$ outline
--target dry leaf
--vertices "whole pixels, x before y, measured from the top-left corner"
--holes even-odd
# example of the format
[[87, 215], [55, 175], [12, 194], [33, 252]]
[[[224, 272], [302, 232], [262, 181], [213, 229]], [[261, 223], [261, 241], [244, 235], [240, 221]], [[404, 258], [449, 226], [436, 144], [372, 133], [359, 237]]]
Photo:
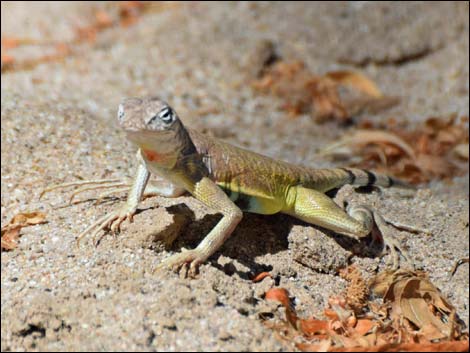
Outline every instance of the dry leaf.
[[315, 77], [306, 82], [306, 90], [310, 93], [313, 106], [311, 109], [311, 113], [314, 120], [318, 122], [323, 122], [329, 119], [335, 119], [344, 122], [350, 119], [351, 115], [347, 110], [340, 98], [337, 88], [338, 88], [336, 83], [330, 79], [318, 77]]
[[21, 39], [15, 38], [5, 38], [5, 37], [1, 39], [1, 45], [3, 50], [15, 48], [21, 44]]
[[356, 130], [350, 134], [343, 137], [337, 142], [328, 146], [321, 151], [320, 151], [319, 155], [326, 155], [334, 153], [335, 150], [344, 146], [363, 148], [367, 145], [372, 144], [388, 144], [393, 145], [399, 148], [411, 158], [415, 159], [415, 154], [412, 147], [397, 135], [389, 132], [378, 130]]
[[277, 61], [263, 71], [262, 77], [253, 82], [253, 87], [260, 92], [277, 96], [283, 99], [282, 108], [294, 116], [303, 113], [310, 113], [315, 121], [321, 122], [333, 119], [343, 123], [350, 121], [352, 117], [370, 108], [375, 111], [386, 109], [398, 102], [397, 98], [384, 97], [376, 85], [360, 73], [345, 71], [336, 71], [327, 73], [322, 76], [312, 74], [301, 61], [286, 62]]
[[[391, 308], [390, 317], [396, 322], [401, 322], [404, 318], [421, 330], [419, 334], [423, 335], [430, 334], [424, 337], [428, 340], [450, 338], [455, 331], [458, 336], [460, 332], [460, 324], [454, 316], [455, 310], [442, 295], [438, 289], [420, 272], [416, 272], [401, 270], [396, 271], [387, 271], [377, 276], [371, 284], [374, 292], [383, 297], [385, 304], [389, 303]], [[428, 327], [432, 325], [435, 329]]]
[[1, 61], [2, 71], [10, 68], [14, 65], [15, 61], [15, 60], [12, 56], [2, 53], [1, 56]]
[[468, 143], [461, 143], [454, 147], [453, 151], [455, 155], [462, 159], [467, 160], [469, 160], [469, 148], [470, 148]]
[[41, 212], [32, 212], [30, 213], [21, 213], [14, 216], [10, 222], [9, 226], [10, 225], [16, 226], [17, 225], [23, 226], [41, 224], [46, 222], [46, 214]]
[[[457, 158], [468, 159], [468, 127], [464, 121], [458, 122], [455, 116], [451, 115], [448, 119], [442, 119], [430, 118], [423, 124], [410, 131], [398, 127], [387, 129], [388, 131], [373, 129], [361, 129], [353, 132], [343, 137], [337, 142], [320, 151], [319, 155], [326, 155], [346, 157], [353, 157], [357, 160], [350, 166], [365, 169], [373, 169], [383, 173], [393, 175], [412, 183], [418, 183], [428, 181], [435, 178], [443, 179], [462, 174], [467, 168], [456, 160]], [[365, 124], [370, 128], [372, 124]]]
[[7, 229], [2, 229], [1, 234], [1, 249], [4, 250], [11, 250], [15, 249], [18, 245], [17, 240], [19, 237], [19, 233], [21, 229], [21, 226], [17, 226]]
[[297, 343], [296, 346], [300, 351], [307, 352], [326, 352], [330, 350], [331, 345], [331, 341], [329, 340], [324, 340], [319, 343], [315, 344], [309, 343]]
[[102, 10], [98, 10], [95, 14], [96, 24], [95, 24], [97, 28], [102, 29], [110, 27], [113, 25], [113, 21], [110, 15], [109, 14]]
[[[298, 329], [307, 336], [311, 336], [316, 335], [316, 338], [319, 338], [318, 334], [322, 335], [326, 334], [329, 330], [329, 325], [328, 321], [313, 319], [314, 318], [306, 320], [303, 319], [299, 321]], [[325, 338], [327, 337], [326, 335]]]
[[261, 282], [264, 278], [269, 277], [273, 278], [269, 272], [262, 272], [252, 278], [252, 282], [254, 283]]
[[334, 72], [329, 72], [324, 76], [331, 79], [335, 82], [340, 84], [347, 85], [351, 86], [360, 91], [372, 97], [376, 97], [377, 98], [382, 97], [382, 94], [378, 87], [369, 79], [360, 73], [347, 71], [332, 71]]
[[417, 156], [415, 162], [415, 166], [419, 168], [423, 174], [440, 178], [440, 179], [445, 177], [450, 174], [453, 175], [458, 167], [448, 159], [443, 158], [439, 156], [425, 154], [421, 154]]
[[39, 224], [46, 223], [46, 215], [41, 212], [33, 212], [29, 213], [20, 213], [14, 216], [6, 226], [2, 227], [1, 232], [1, 250], [12, 250], [17, 247], [18, 244], [17, 241], [20, 235], [20, 231], [22, 227], [24, 227]]
[[[96, 43], [98, 33], [118, 23], [124, 26], [128, 26], [134, 24], [146, 9], [152, 9], [158, 11], [175, 8], [180, 5], [176, 2], [157, 2], [153, 3], [137, 1], [123, 1], [117, 2], [113, 5], [118, 7], [119, 19], [114, 20], [108, 13], [101, 10], [96, 10], [94, 19], [84, 27], [75, 27], [75, 37], [69, 42], [59, 42], [52, 39], [40, 40], [25, 38], [2, 38], [2, 63], [1, 68], [2, 72], [10, 70], [18, 70], [31, 69], [41, 63], [59, 61], [72, 54], [78, 52], [77, 45], [87, 42], [92, 44]], [[5, 54], [4, 50], [26, 45], [51, 45], [57, 47], [68, 47], [67, 51], [58, 50], [56, 54], [50, 54], [18, 61], [12, 57]]]
[[372, 321], [368, 319], [359, 319], [355, 327], [355, 332], [362, 336], [366, 335], [373, 327], [377, 325]]
[[468, 352], [469, 348], [469, 340], [465, 341], [457, 341], [434, 343], [402, 343], [398, 344], [394, 343], [390, 343], [369, 347], [340, 348], [333, 348], [327, 351], [332, 352]]
[[286, 289], [282, 288], [272, 288], [266, 292], [265, 297], [266, 300], [271, 300], [276, 301], [280, 303], [285, 307], [287, 319], [290, 324], [294, 327], [297, 327], [297, 321], [298, 319], [296, 314], [291, 305], [289, 297], [289, 293]]
[[[399, 351], [463, 351], [468, 350], [468, 333], [462, 333], [453, 309], [422, 272], [399, 270], [381, 272], [371, 283], [374, 291], [384, 298], [385, 304], [379, 305], [368, 301], [357, 318], [353, 311], [347, 309], [349, 303], [342, 297], [338, 296], [329, 298], [330, 308], [325, 309], [326, 320], [298, 318], [291, 304], [288, 291], [280, 287], [266, 292], [266, 299], [279, 301], [285, 308], [288, 322], [266, 325], [278, 332], [274, 335], [285, 341], [297, 342], [296, 347], [302, 351], [394, 352]], [[363, 280], [358, 270], [351, 266], [341, 271], [341, 276], [352, 282], [362, 283]], [[435, 340], [450, 340], [457, 340], [437, 343], [429, 343]]]
[[121, 20], [121, 26], [129, 26], [135, 23], [140, 15], [144, 8], [144, 3], [140, 1], [121, 1], [117, 4], [119, 4], [120, 10], [119, 12]]

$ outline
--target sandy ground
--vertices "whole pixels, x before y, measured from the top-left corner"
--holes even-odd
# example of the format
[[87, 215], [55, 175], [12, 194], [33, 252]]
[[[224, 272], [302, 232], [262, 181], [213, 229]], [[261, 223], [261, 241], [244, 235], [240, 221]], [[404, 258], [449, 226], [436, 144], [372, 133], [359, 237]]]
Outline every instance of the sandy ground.
[[[346, 237], [329, 234], [287, 216], [246, 215], [234, 234], [201, 269], [198, 279], [183, 279], [172, 273], [153, 274], [154, 265], [182, 247], [194, 247], [221, 217], [188, 196], [175, 199], [151, 198], [142, 202], [133, 224], [125, 224], [119, 237], [106, 236], [96, 249], [88, 240], [77, 248], [74, 239], [88, 224], [109, 211], [116, 209], [121, 201], [111, 200], [98, 205], [89, 200], [67, 207], [69, 193], [57, 192], [38, 200], [39, 191], [50, 184], [89, 178], [130, 177], [135, 170], [134, 149], [116, 124], [117, 105], [124, 96], [160, 95], [173, 105], [186, 124], [245, 147], [280, 159], [312, 166], [332, 166], [331, 162], [314, 157], [319, 148], [341, 136], [346, 130], [334, 124], [318, 125], [305, 115], [292, 120], [279, 108], [281, 100], [255, 94], [250, 87], [257, 47], [265, 39], [273, 41], [281, 58], [303, 60], [315, 74], [340, 68], [362, 70], [378, 84], [386, 94], [403, 97], [398, 107], [367, 118], [379, 120], [391, 117], [417, 122], [432, 116], [469, 115], [469, 8], [467, 3], [399, 4], [358, 2], [329, 4], [275, 3], [177, 4], [146, 13], [133, 27], [115, 27], [100, 33], [95, 46], [83, 46], [79, 53], [60, 63], [45, 63], [26, 71], [3, 72], [1, 82], [1, 225], [19, 212], [37, 210], [47, 213], [47, 224], [24, 228], [18, 249], [2, 254], [1, 291], [1, 350], [178, 350], [279, 351], [293, 348], [279, 341], [259, 320], [259, 313], [266, 309], [263, 293], [274, 283], [268, 278], [254, 285], [249, 275], [270, 270], [277, 285], [287, 288], [293, 296], [300, 316], [320, 315], [329, 297], [344, 290], [346, 282], [337, 275], [337, 269], [345, 266], [351, 254]], [[433, 235], [396, 233], [416, 262], [457, 308], [458, 313], [468, 326], [469, 266], [464, 264], [450, 280], [449, 272], [456, 259], [468, 257], [469, 175], [447, 182], [435, 181], [423, 187], [414, 198], [406, 199], [391, 190], [365, 195], [343, 190], [354, 201], [366, 201], [391, 219], [431, 229]], [[73, 35], [73, 25], [85, 23], [101, 4], [2, 3], [2, 36], [69, 40]], [[383, 267], [390, 258], [354, 256], [352, 260], [367, 278]], [[35, 46], [10, 52], [20, 59], [47, 50]], [[168, 250], [157, 245], [162, 234], [179, 236]]]

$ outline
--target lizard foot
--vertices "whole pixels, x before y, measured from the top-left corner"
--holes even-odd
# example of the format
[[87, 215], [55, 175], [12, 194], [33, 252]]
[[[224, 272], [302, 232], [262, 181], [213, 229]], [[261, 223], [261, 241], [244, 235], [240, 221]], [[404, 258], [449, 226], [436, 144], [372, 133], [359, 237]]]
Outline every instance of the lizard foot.
[[163, 261], [155, 268], [155, 272], [164, 269], [169, 269], [175, 272], [179, 272], [180, 276], [184, 278], [188, 277], [193, 278], [197, 276], [198, 270], [199, 265], [205, 261], [205, 259], [200, 251], [196, 249], [191, 250], [183, 249], [182, 248], [182, 252], [171, 256]]
[[46, 188], [40, 193], [39, 199], [41, 199], [45, 194], [54, 190], [61, 189], [69, 187], [80, 186], [71, 195], [69, 199], [69, 204], [71, 204], [73, 200], [77, 195], [88, 191], [100, 189], [112, 189], [102, 193], [96, 198], [96, 203], [98, 203], [103, 199], [111, 195], [112, 194], [127, 191], [130, 189], [131, 185], [127, 180], [113, 179], [97, 179], [95, 180], [87, 180], [65, 183]]
[[[399, 229], [415, 233], [420, 233], [431, 234], [429, 230], [416, 227], [386, 220], [377, 212], [374, 210], [373, 215], [375, 223], [380, 233], [381, 234], [376, 234], [375, 230], [372, 232], [373, 238], [373, 243], [381, 239], [385, 247], [389, 249], [392, 257], [392, 270], [395, 270], [399, 268], [399, 256], [398, 252], [400, 252], [407, 262], [414, 268], [414, 264], [407, 252], [403, 249], [399, 241], [388, 232], [389, 224], [398, 229]], [[383, 252], [382, 256], [385, 254]]]
[[120, 232], [120, 227], [123, 221], [128, 218], [131, 223], [133, 220], [133, 216], [136, 210], [135, 208], [124, 205], [121, 209], [107, 214], [96, 221], [88, 227], [78, 236], [76, 241], [78, 247], [80, 242], [88, 233], [92, 232], [91, 236], [96, 247], [101, 239], [102, 238], [97, 236], [103, 231], [111, 230], [114, 234]]

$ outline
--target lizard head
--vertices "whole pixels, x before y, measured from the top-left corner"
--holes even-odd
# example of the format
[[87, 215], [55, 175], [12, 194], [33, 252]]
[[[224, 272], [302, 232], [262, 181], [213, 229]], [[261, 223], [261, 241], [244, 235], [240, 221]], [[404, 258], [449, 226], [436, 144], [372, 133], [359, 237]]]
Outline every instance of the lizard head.
[[139, 133], [148, 132], [163, 133], [177, 130], [181, 123], [176, 113], [166, 102], [155, 97], [146, 97], [144, 98], [127, 98], [119, 105], [118, 114], [118, 118], [120, 125], [125, 131], [130, 133], [134, 132]]
[[143, 98], [128, 98], [122, 101], [118, 110], [118, 118], [120, 126], [126, 131], [128, 138], [140, 148], [145, 156], [152, 162], [160, 162], [175, 161], [180, 153], [187, 149], [188, 145], [192, 145], [186, 130], [175, 111], [164, 101], [156, 97], [145, 97]]

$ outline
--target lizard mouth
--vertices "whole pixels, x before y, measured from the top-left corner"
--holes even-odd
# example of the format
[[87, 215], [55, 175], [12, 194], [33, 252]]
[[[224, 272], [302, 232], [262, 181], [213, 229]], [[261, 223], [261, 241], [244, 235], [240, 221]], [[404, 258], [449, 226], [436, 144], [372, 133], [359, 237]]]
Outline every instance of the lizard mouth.
[[141, 130], [137, 130], [125, 129], [126, 133], [129, 140], [136, 144], [140, 146], [144, 145], [162, 148], [166, 150], [165, 146], [169, 147], [168, 149], [172, 149], [170, 146], [174, 145], [174, 141], [175, 137], [173, 132], [169, 131], [157, 131]]

